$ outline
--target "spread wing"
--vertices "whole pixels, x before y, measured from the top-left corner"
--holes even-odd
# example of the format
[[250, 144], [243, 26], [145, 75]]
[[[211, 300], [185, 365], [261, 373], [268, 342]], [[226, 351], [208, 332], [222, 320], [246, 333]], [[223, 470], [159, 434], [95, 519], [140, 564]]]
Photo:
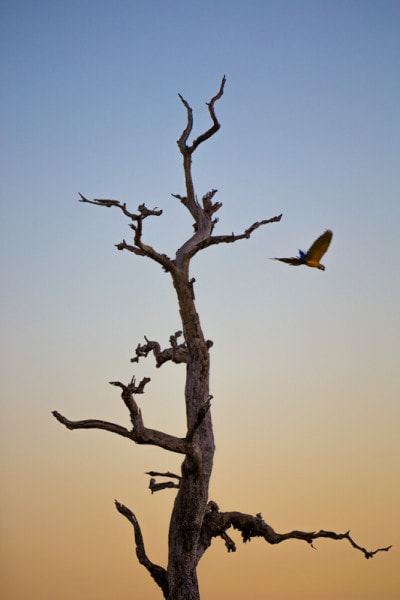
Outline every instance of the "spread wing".
[[331, 242], [333, 234], [331, 230], [326, 230], [311, 246], [307, 252], [305, 257], [306, 261], [310, 260], [314, 260], [319, 262], [322, 257], [326, 252]]
[[303, 264], [304, 264], [304, 260], [294, 257], [290, 257], [292, 258], [274, 258], [274, 260], [278, 260], [285, 263], [295, 266], [297, 266]]

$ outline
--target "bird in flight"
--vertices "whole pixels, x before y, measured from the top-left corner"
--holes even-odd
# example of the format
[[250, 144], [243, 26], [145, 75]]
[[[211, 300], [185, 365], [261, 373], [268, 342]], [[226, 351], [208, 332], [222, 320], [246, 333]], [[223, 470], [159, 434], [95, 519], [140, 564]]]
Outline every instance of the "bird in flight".
[[325, 266], [320, 263], [320, 260], [327, 250], [331, 242], [333, 234], [331, 230], [327, 230], [318, 238], [317, 238], [306, 253], [299, 249], [299, 257], [283, 258], [274, 258], [274, 260], [278, 260], [294, 266], [304, 265], [322, 270], [325, 270]]

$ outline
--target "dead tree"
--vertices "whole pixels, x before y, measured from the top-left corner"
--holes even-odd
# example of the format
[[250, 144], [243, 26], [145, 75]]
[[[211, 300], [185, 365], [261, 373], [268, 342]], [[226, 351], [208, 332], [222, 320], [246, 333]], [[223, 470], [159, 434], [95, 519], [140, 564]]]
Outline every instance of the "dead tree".
[[196, 149], [219, 130], [220, 124], [215, 113], [215, 104], [224, 94], [225, 76], [217, 93], [207, 104], [212, 123], [210, 128], [189, 143], [193, 125], [193, 112], [187, 101], [179, 94], [180, 99], [186, 110], [187, 123], [177, 143], [182, 156], [186, 190], [184, 195], [172, 194], [192, 214], [194, 231], [172, 259], [144, 242], [143, 225], [146, 218], [160, 216], [163, 212], [157, 208], [150, 209], [141, 203], [136, 212], [131, 212], [124, 203], [117, 200], [101, 199], [89, 200], [80, 193], [80, 201], [98, 206], [118, 208], [128, 218], [130, 227], [133, 231], [133, 240], [129, 243], [124, 240], [115, 246], [142, 257], [146, 257], [159, 264], [171, 277], [178, 301], [182, 330], [171, 335], [168, 347], [162, 349], [158, 342], [145, 339], [145, 343], [137, 346], [132, 363], [153, 353], [158, 368], [167, 361], [186, 364], [185, 402], [187, 426], [186, 436], [181, 438], [146, 427], [136, 397], [143, 393], [150, 379], [146, 377], [137, 383], [134, 376], [127, 384], [117, 381], [109, 382], [120, 389], [122, 399], [128, 410], [132, 427], [128, 429], [115, 423], [92, 419], [73, 421], [54, 411], [55, 418], [69, 429], [101, 429], [123, 436], [138, 444], [151, 444], [183, 456], [180, 474], [148, 471], [151, 478], [149, 486], [152, 493], [168, 488], [177, 489], [169, 530], [167, 567], [163, 567], [153, 563], [147, 555], [140, 526], [135, 514], [127, 507], [116, 501], [116, 509], [132, 524], [138, 560], [147, 569], [167, 600], [196, 600], [200, 598], [197, 575], [197, 565], [214, 538], [219, 535], [224, 541], [228, 552], [236, 551], [236, 544], [228, 534], [230, 528], [239, 530], [244, 543], [257, 536], [273, 545], [289, 539], [302, 540], [311, 545], [317, 538], [345, 539], [368, 559], [378, 552], [389, 550], [390, 546], [370, 551], [357, 544], [348, 531], [342, 534], [324, 530], [310, 532], [296, 531], [278, 533], [258, 514], [254, 516], [235, 511], [221, 512], [216, 502], [209, 500], [208, 493], [215, 447], [210, 406], [212, 398], [209, 387], [210, 353], [212, 342], [204, 337], [195, 302], [194, 289], [195, 280], [190, 275], [190, 260], [199, 252], [213, 245], [230, 243], [249, 238], [253, 232], [263, 225], [280, 221], [281, 215], [255, 222], [241, 234], [215, 235], [216, 215], [222, 204], [214, 200], [217, 190], [213, 189], [205, 194], [199, 201], [196, 195], [191, 172], [192, 157]]

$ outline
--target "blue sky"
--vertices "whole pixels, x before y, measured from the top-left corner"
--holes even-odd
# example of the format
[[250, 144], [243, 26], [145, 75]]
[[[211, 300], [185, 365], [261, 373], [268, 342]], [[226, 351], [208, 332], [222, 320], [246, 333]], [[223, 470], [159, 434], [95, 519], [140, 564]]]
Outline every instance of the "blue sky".
[[[399, 274], [400, 42], [400, 4], [393, 1], [275, 1], [257, 2], [104, 1], [34, 2], [1, 1], [1, 215], [3, 416], [6, 482], [26, 481], [28, 471], [42, 482], [49, 504], [38, 504], [37, 531], [56, 500], [45, 474], [58, 456], [67, 467], [69, 487], [82, 483], [74, 471], [91, 443], [100, 454], [105, 446], [111, 471], [115, 449], [100, 435], [67, 436], [48, 416], [53, 408], [72, 417], [127, 418], [105, 383], [132, 377], [130, 357], [144, 334], [165, 343], [180, 326], [170, 280], [157, 266], [113, 248], [131, 233], [123, 214], [78, 203], [78, 194], [124, 200], [134, 211], [141, 202], [164, 209], [163, 217], [146, 221], [145, 239], [170, 255], [191, 233], [191, 220], [171, 194], [185, 192], [181, 161], [176, 142], [185, 124], [185, 112], [177, 94], [181, 93], [194, 108], [194, 136], [209, 126], [206, 102], [214, 95], [224, 74], [228, 77], [224, 96], [215, 107], [223, 128], [194, 154], [193, 175], [198, 196], [216, 187], [222, 207], [216, 233], [238, 233], [257, 220], [283, 213], [282, 222], [257, 230], [249, 241], [209, 249], [193, 261], [197, 300], [206, 335], [214, 340], [212, 376], [217, 452], [214, 491], [218, 503], [229, 500], [236, 510], [266, 511], [260, 468], [292, 498], [290, 470], [294, 461], [307, 462], [310, 474], [327, 491], [331, 482], [323, 465], [335, 459], [333, 480], [355, 501], [336, 510], [357, 520], [360, 497], [371, 496], [371, 505], [362, 508], [363, 523], [368, 526], [375, 495], [365, 482], [375, 480], [381, 489], [382, 523], [377, 516], [377, 545], [390, 543], [390, 517], [400, 494], [392, 472], [398, 472], [398, 379], [400, 278]], [[183, 372], [166, 367], [163, 374], [148, 363], [138, 366], [138, 375], [153, 376], [145, 408], [151, 425], [181, 434], [184, 407], [165, 402], [165, 395], [181, 394]], [[274, 256], [291, 256], [308, 245], [327, 228], [334, 230], [333, 242], [325, 258], [326, 272], [288, 266], [268, 260]], [[268, 505], [284, 529], [315, 500], [319, 527], [329, 527], [321, 507], [330, 503], [321, 490], [311, 499], [304, 490], [298, 509], [268, 495]], [[395, 572], [390, 570], [369, 581], [363, 596], [391, 583]], [[140, 491], [134, 486], [127, 491], [132, 506], [149, 506], [146, 485]], [[240, 485], [224, 466], [228, 455], [244, 466]], [[101, 495], [109, 502], [124, 482], [102, 483]], [[9, 599], [21, 598], [21, 582], [9, 576]], [[9, 517], [8, 537], [17, 539], [18, 525]], [[5, 514], [13, 515], [13, 494], [5, 496]], [[42, 598], [46, 577], [38, 571], [35, 579]], [[128, 460], [140, 461], [146, 452], [132, 449]], [[247, 417], [251, 422], [248, 441], [242, 437]], [[107, 598], [105, 585], [90, 597]], [[343, 597], [343, 590], [333, 587], [332, 598]], [[18, 564], [10, 544], [9, 565]], [[51, 555], [51, 535], [42, 557]], [[320, 598], [324, 581], [311, 597]], [[144, 463], [141, 472], [158, 465]], [[90, 485], [81, 495], [95, 493]]]

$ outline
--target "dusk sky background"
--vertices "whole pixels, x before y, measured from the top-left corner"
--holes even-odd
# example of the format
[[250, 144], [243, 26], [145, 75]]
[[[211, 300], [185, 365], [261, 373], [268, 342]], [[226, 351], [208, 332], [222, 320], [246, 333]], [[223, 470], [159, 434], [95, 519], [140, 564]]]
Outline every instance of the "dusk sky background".
[[[180, 457], [155, 448], [136, 445], [104, 431], [68, 431], [50, 415], [54, 409], [72, 419], [99, 418], [129, 426], [129, 417], [117, 390], [107, 382], [151, 376], [145, 395], [137, 397], [147, 426], [184, 436], [184, 366], [168, 364], [157, 370], [151, 357], [134, 366], [129, 361], [144, 335], [165, 345], [181, 324], [169, 276], [150, 261], [116, 249], [114, 245], [132, 233], [122, 212], [78, 203], [78, 191], [90, 198], [117, 198], [134, 211], [140, 203], [164, 209], [163, 216], [145, 221], [144, 240], [170, 256], [192, 233], [192, 219], [172, 194], [185, 192], [181, 158], [176, 143], [187, 120], [178, 92], [194, 107], [194, 136], [210, 126], [206, 103], [217, 91], [224, 73], [227, 78], [224, 97], [215, 105], [222, 129], [194, 154], [193, 175], [198, 197], [215, 187], [221, 207], [216, 234], [241, 233], [255, 221], [283, 213], [282, 221], [258, 229], [249, 240], [207, 249], [192, 262], [196, 299], [206, 337], [213, 340], [211, 381], [212, 409], [217, 448], [210, 496], [222, 509], [258, 513], [277, 531], [325, 529], [351, 533], [357, 542], [369, 550], [393, 544], [393, 549], [368, 561], [345, 541], [317, 540], [314, 549], [296, 540], [273, 546], [256, 539], [244, 546], [236, 531], [237, 553], [227, 554], [222, 539], [215, 540], [199, 566], [201, 600], [396, 600], [400, 593], [400, 389], [399, 378], [400, 335], [400, 182], [400, 3], [394, 0], [169, 1], [73, 0], [69, 2], [4, 0], [0, 1], [1, 86], [1, 458], [1, 594], [8, 600], [107, 600], [160, 600], [160, 591], [136, 559], [131, 525], [115, 511], [114, 498], [129, 506], [139, 518], [150, 559], [166, 567], [168, 523], [175, 492], [169, 489], [151, 496], [145, 471], [179, 471]], [[324, 261], [326, 272], [270, 261], [270, 257], [295, 255], [329, 227], [335, 234]]]

